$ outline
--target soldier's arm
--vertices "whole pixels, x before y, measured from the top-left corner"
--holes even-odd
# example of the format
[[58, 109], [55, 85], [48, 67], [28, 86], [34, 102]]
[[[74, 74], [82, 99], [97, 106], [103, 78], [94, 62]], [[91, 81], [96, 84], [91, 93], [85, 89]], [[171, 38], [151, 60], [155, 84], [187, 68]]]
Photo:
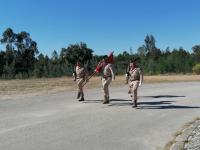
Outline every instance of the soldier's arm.
[[74, 67], [73, 74], [72, 74], [74, 78], [74, 81], [78, 80], [77, 79], [76, 67]]
[[128, 65], [126, 69], [126, 73], [129, 73], [130, 69], [130, 65]]
[[112, 80], [115, 80], [115, 76], [112, 66], [110, 64], [109, 68], [111, 72], [112, 78]]
[[141, 85], [143, 82], [143, 73], [141, 69], [139, 69], [140, 79], [139, 87], [140, 85], [141, 87]]
[[84, 67], [85, 78], [86, 82], [88, 82], [89, 74], [88, 70], [85, 68]]

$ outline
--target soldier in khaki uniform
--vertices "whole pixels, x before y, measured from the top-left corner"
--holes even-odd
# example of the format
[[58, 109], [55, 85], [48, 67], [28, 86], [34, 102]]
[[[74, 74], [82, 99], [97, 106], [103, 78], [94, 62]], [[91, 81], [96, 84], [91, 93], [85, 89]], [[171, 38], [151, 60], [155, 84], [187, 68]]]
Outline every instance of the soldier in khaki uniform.
[[112, 80], [115, 80], [115, 75], [113, 71], [112, 64], [109, 63], [107, 58], [109, 57], [105, 56], [102, 63], [103, 67], [102, 70], [103, 68], [102, 73], [102, 84], [104, 93], [104, 97], [103, 104], [108, 104], [109, 102], [109, 86]]
[[130, 80], [129, 78], [130, 81], [129, 85], [130, 89], [130, 93], [132, 98], [133, 103], [134, 103], [133, 107], [137, 107], [137, 92], [139, 85], [140, 87], [143, 81], [143, 74], [141, 70], [137, 65], [136, 63], [136, 59], [133, 59], [130, 64], [130, 70], [129, 72], [130, 76]]
[[84, 101], [84, 97], [83, 86], [84, 82], [87, 82], [88, 78], [87, 71], [86, 73], [86, 68], [84, 67], [80, 61], [77, 61], [76, 67], [75, 69], [77, 77], [76, 78], [77, 86], [78, 90], [77, 99], [79, 99], [79, 101]]

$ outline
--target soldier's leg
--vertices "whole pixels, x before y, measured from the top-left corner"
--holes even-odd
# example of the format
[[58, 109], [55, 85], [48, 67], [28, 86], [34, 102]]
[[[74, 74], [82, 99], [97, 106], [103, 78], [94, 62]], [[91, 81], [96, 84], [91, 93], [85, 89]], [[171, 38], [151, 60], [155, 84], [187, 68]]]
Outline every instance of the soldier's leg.
[[103, 78], [102, 81], [103, 88], [104, 94], [104, 99], [103, 104], [105, 104], [109, 103], [109, 92], [108, 87], [110, 83], [110, 80], [108, 79]]
[[102, 78], [102, 85], [103, 93], [104, 97], [103, 95], [104, 99], [103, 97], [103, 102], [106, 101], [106, 97], [105, 94], [106, 96], [105, 87], [106, 79], [104, 78]]
[[[129, 81], [129, 85], [128, 94], [132, 94], [133, 92], [133, 87], [134, 81]], [[131, 96], [132, 98], [132, 95]]]
[[125, 84], [129, 84], [128, 83], [129, 78], [127, 74], [125, 76]]
[[132, 100], [134, 104], [134, 107], [137, 107], [137, 90], [139, 85], [139, 81], [133, 81], [132, 87], [133, 85], [132, 90], [133, 94], [132, 92], [133, 96], [132, 94]]
[[129, 86], [130, 90], [130, 94], [133, 106], [135, 104], [134, 97], [134, 82], [132, 80], [129, 85], [131, 86]]
[[129, 84], [129, 88], [128, 95], [129, 93], [132, 98], [133, 96], [133, 82], [132, 80]]
[[80, 97], [79, 101], [84, 101], [85, 100], [84, 97], [84, 93], [81, 93], [81, 99]]
[[109, 77], [106, 82], [106, 93], [107, 101], [109, 101], [109, 86], [112, 80], [110, 77]]
[[109, 96], [108, 93], [108, 83], [106, 78], [104, 81], [103, 87], [104, 95], [104, 97], [103, 104], [107, 104], [109, 102], [108, 97]]
[[128, 94], [131, 94], [132, 86], [132, 84], [129, 84]]
[[79, 99], [81, 95], [81, 91], [80, 82], [82, 80], [78, 79], [76, 80], [77, 82], [77, 92], [78, 90], [77, 97], [75, 98]]
[[137, 107], [137, 87], [134, 91], [134, 106]]
[[81, 95], [80, 91], [79, 93], [78, 91], [76, 99], [79, 99]]
[[84, 95], [83, 88], [83, 84], [85, 80], [83, 79], [81, 79], [79, 83], [79, 84], [80, 97], [78, 98], [80, 98], [79, 101], [84, 101]]

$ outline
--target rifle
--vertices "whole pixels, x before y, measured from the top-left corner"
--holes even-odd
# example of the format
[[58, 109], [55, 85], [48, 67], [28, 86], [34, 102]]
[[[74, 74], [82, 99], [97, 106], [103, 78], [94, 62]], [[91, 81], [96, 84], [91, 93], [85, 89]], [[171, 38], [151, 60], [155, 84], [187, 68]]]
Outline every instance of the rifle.
[[126, 69], [125, 80], [125, 84], [128, 84], [128, 81], [130, 77], [130, 72], [129, 74], [130, 68], [130, 64], [128, 64], [128, 67]]
[[90, 79], [90, 78], [96, 74], [95, 70], [91, 75], [86, 81], [83, 85], [83, 88], [86, 84]]
[[[96, 67], [96, 68], [92, 74], [83, 85], [84, 86], [89, 80], [89, 79], [97, 73], [100, 73], [101, 72], [103, 68], [102, 64], [102, 60], [101, 60]], [[107, 59], [107, 63], [109, 63], [114, 64], [113, 57], [113, 55], [114, 51], [110, 53]]]
[[92, 77], [97, 73], [101, 72], [102, 68], [102, 61], [100, 61], [91, 75], [83, 85], [83, 86], [88, 82], [91, 77]]
[[74, 81], [74, 83], [77, 79], [76, 67], [74, 66], [73, 73]]

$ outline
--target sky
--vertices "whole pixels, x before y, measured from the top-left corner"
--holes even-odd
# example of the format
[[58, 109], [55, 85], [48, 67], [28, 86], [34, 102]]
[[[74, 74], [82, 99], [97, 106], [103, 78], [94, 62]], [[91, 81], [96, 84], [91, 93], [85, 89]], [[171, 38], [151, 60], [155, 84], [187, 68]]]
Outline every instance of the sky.
[[[138, 47], [144, 44], [144, 39], [147, 34], [152, 34], [156, 40], [156, 46], [164, 51], [169, 45], [170, 49], [182, 47], [190, 51], [194, 45], [200, 44], [200, 0], [0, 0], [0, 36], [9, 26], [16, 33], [23, 31], [30, 33], [31, 38], [37, 42], [39, 51], [50, 56], [54, 50], [60, 52], [61, 48], [65, 48], [69, 46], [69, 44], [74, 44], [82, 42], [86, 43], [88, 47], [94, 50], [94, 54], [101, 55], [107, 54], [111, 51], [115, 51], [115, 55], [125, 51], [129, 51], [131, 47], [135, 53]], [[0, 45], [0, 49], [5, 49], [5, 46]]]

